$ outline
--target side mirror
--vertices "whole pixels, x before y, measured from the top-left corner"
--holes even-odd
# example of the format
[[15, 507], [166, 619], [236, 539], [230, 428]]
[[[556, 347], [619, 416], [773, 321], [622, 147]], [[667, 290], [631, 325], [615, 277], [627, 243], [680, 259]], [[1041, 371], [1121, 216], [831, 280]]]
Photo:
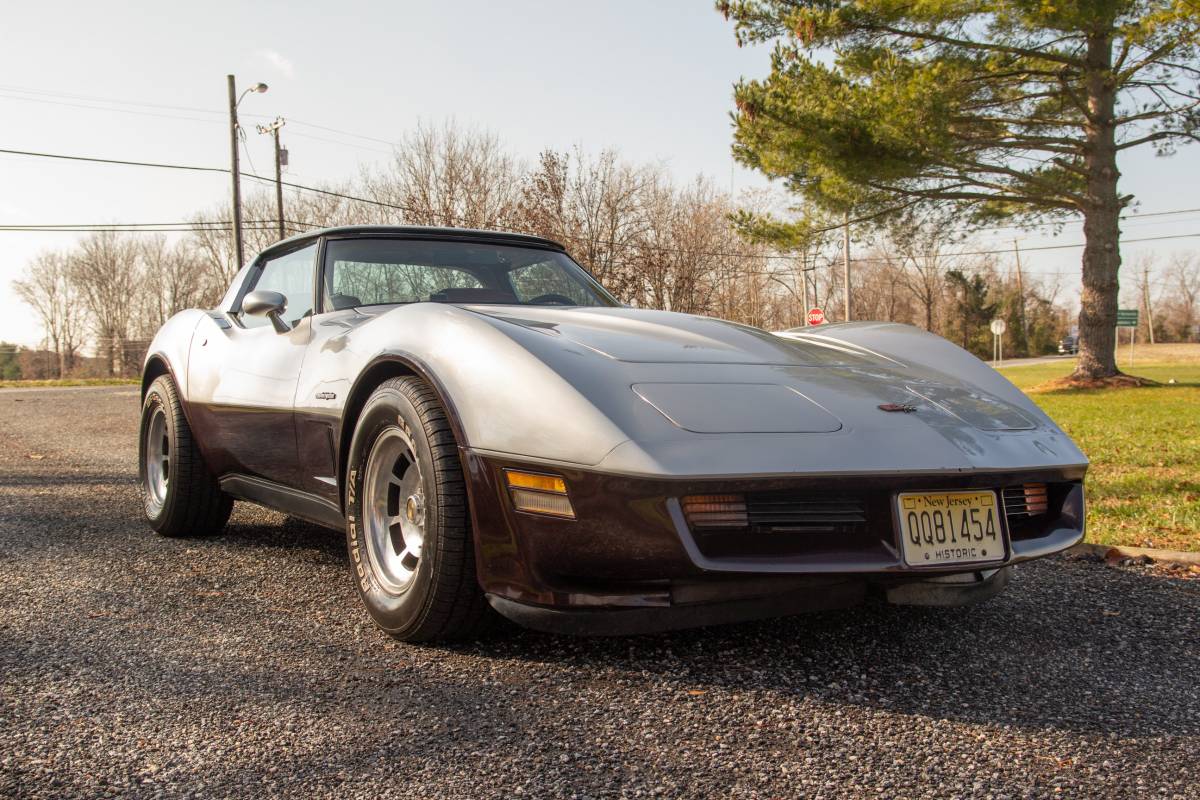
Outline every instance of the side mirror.
[[277, 333], [286, 333], [292, 329], [287, 322], [283, 320], [281, 315], [287, 310], [287, 297], [281, 293], [267, 290], [256, 290], [247, 294], [242, 300], [242, 309], [245, 313], [260, 316], [265, 316], [271, 321], [272, 325]]

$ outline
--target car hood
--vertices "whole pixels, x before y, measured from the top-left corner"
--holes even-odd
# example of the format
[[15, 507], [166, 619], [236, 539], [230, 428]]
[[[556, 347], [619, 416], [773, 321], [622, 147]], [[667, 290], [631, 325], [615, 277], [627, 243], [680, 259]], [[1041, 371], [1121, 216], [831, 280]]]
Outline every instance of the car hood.
[[775, 334], [739, 324], [685, 314], [632, 308], [576, 308], [420, 303], [381, 311], [356, 329], [347, 348], [371, 359], [385, 353], [415, 354], [453, 402], [465, 445], [483, 452], [641, 475], [775, 475], [1016, 469], [1086, 464], [1086, 460], [1045, 414], [1000, 374], [947, 340], [909, 325], [857, 322]]
[[782, 338], [759, 329], [722, 320], [680, 313], [632, 308], [566, 308], [515, 306], [469, 306], [470, 310], [497, 320], [571, 342], [612, 360], [628, 363], [742, 364], [747, 365], [814, 366], [884, 364], [890, 360], [868, 350], [823, 342], [804, 342]]

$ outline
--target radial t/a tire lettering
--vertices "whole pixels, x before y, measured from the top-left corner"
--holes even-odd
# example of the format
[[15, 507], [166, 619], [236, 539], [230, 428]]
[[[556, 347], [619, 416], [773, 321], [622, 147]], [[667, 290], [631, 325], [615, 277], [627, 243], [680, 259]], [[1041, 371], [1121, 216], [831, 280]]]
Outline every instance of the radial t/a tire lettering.
[[414, 376], [386, 380], [373, 393], [363, 408], [352, 440], [347, 481], [347, 542], [354, 583], [373, 621], [390, 636], [407, 641], [470, 638], [485, 630], [492, 613], [477, 582], [467, 494], [455, 437], [444, 408], [428, 385]]

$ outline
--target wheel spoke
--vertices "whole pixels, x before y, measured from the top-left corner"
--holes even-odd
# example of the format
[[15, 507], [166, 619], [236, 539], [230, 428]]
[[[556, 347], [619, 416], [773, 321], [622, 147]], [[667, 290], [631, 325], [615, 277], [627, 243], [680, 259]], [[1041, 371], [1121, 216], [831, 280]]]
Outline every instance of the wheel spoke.
[[415, 552], [410, 549], [405, 549], [400, 555], [400, 562], [403, 567], [410, 571], [414, 571], [419, 563], [420, 556], [419, 552]]
[[420, 562], [424, 539], [424, 498], [422, 494], [422, 478], [413, 443], [407, 434], [397, 426], [381, 432], [368, 455], [364, 477], [363, 507], [368, 560], [381, 583], [391, 593], [401, 593], [412, 580]]
[[388, 520], [387, 525], [392, 552], [398, 556], [405, 550], [405, 539], [401, 523], [402, 521], [400, 516], [393, 516]]
[[145, 476], [145, 488], [154, 502], [161, 504], [166, 501], [169, 472], [169, 456], [170, 448], [169, 433], [164, 409], [160, 406], [151, 410], [145, 429], [143, 465], [143, 472]]

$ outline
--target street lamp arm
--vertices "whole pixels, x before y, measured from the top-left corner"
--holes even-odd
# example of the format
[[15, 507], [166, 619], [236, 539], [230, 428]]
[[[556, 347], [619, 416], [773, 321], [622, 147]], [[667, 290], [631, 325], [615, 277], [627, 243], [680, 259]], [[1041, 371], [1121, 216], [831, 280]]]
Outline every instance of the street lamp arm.
[[235, 106], [240, 106], [240, 103], [246, 95], [252, 92], [257, 93], [265, 93], [269, 88], [267, 84], [259, 82], [243, 91], [236, 101]]

